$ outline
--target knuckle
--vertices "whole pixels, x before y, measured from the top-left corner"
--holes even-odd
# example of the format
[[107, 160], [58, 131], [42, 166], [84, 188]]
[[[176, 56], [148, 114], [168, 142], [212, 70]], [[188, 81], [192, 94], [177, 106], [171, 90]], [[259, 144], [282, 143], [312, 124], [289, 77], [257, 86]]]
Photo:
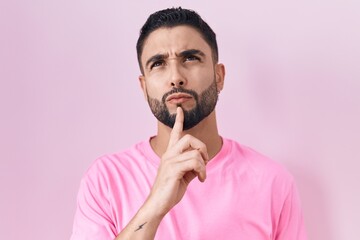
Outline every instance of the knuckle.
[[187, 141], [190, 141], [192, 138], [193, 137], [189, 134], [185, 134], [183, 138]]
[[187, 164], [189, 164], [189, 168], [191, 169], [198, 170], [198, 161], [192, 161]]
[[201, 159], [201, 155], [199, 151], [197, 150], [192, 150], [188, 152], [189, 158], [196, 160], [197, 160]]
[[204, 151], [208, 152], [207, 151], [207, 146], [203, 143], [202, 143]]
[[194, 157], [198, 159], [202, 159], [202, 157], [200, 151], [196, 150], [194, 152]]

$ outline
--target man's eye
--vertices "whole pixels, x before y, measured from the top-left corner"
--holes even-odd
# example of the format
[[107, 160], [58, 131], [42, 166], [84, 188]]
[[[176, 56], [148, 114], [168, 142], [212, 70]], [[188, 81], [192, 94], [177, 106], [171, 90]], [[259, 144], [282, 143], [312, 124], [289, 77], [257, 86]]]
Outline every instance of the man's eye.
[[153, 63], [150, 68], [153, 69], [155, 67], [159, 67], [163, 65], [165, 63], [162, 61], [157, 61]]
[[186, 58], [185, 56], [185, 61], [194, 61], [201, 60], [196, 56], [187, 56]]

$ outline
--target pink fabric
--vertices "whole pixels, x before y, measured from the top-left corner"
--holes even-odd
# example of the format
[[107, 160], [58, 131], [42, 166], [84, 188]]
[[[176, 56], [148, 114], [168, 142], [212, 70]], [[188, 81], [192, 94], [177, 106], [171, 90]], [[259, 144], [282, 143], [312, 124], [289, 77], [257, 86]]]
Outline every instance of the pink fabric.
[[[157, 232], [155, 239], [184, 239], [188, 240], [199, 239], [225, 239], [260, 240], [264, 239], [289, 240], [307, 240], [298, 195], [292, 176], [282, 167], [273, 161], [249, 148], [227, 139], [223, 139], [223, 146], [221, 150], [207, 165], [207, 179], [203, 184], [196, 179], [190, 184], [182, 201], [169, 212], [162, 221]], [[99, 158], [90, 168], [82, 180], [78, 196], [78, 203], [71, 240], [98, 240], [114, 239], [136, 213], [147, 197], [155, 177], [160, 159], [153, 151], [148, 141], [144, 141], [123, 152]]]

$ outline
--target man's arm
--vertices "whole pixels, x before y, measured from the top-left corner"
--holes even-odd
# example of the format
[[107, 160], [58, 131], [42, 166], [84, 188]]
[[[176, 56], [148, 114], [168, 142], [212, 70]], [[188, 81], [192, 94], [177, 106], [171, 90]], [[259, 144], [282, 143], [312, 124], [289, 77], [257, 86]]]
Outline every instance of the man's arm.
[[278, 240], [296, 239], [297, 240], [306, 240], [307, 238], [301, 207], [300, 200], [297, 189], [294, 182], [293, 182], [291, 186], [290, 190], [285, 200], [281, 213], [277, 228], [276, 236], [275, 239]]
[[157, 206], [152, 206], [151, 203], [147, 200], [130, 222], [127, 225], [116, 238], [116, 240], [133, 239], [154, 239], [157, 229], [163, 217], [162, 215], [157, 215], [156, 210]]
[[117, 237], [116, 240], [122, 240], [127, 239], [131, 240], [140, 239], [145, 240], [154, 238], [159, 225], [165, 215], [179, 202], [180, 202], [186, 191], [188, 184], [196, 177], [203, 182], [206, 178], [206, 170], [205, 166], [209, 159], [206, 147], [204, 143], [190, 135], [183, 136], [183, 124], [184, 118], [182, 109], [178, 106], [177, 114], [174, 126], [171, 132], [167, 149], [162, 158], [154, 184], [147, 199], [137, 213]]

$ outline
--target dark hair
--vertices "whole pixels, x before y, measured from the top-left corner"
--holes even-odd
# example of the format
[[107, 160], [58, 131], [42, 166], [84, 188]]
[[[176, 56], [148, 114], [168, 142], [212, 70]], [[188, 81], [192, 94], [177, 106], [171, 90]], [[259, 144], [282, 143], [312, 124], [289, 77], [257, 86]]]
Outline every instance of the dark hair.
[[200, 33], [204, 39], [209, 45], [212, 51], [212, 55], [214, 63], [218, 62], [218, 49], [216, 39], [216, 35], [210, 27], [195, 11], [179, 7], [177, 8], [170, 8], [158, 11], [150, 15], [140, 31], [140, 35], [138, 39], [136, 47], [137, 51], [137, 56], [140, 69], [143, 74], [143, 70], [141, 62], [141, 57], [143, 49], [144, 42], [151, 32], [163, 27], [170, 28], [175, 27], [181, 25], [187, 25], [192, 27]]

